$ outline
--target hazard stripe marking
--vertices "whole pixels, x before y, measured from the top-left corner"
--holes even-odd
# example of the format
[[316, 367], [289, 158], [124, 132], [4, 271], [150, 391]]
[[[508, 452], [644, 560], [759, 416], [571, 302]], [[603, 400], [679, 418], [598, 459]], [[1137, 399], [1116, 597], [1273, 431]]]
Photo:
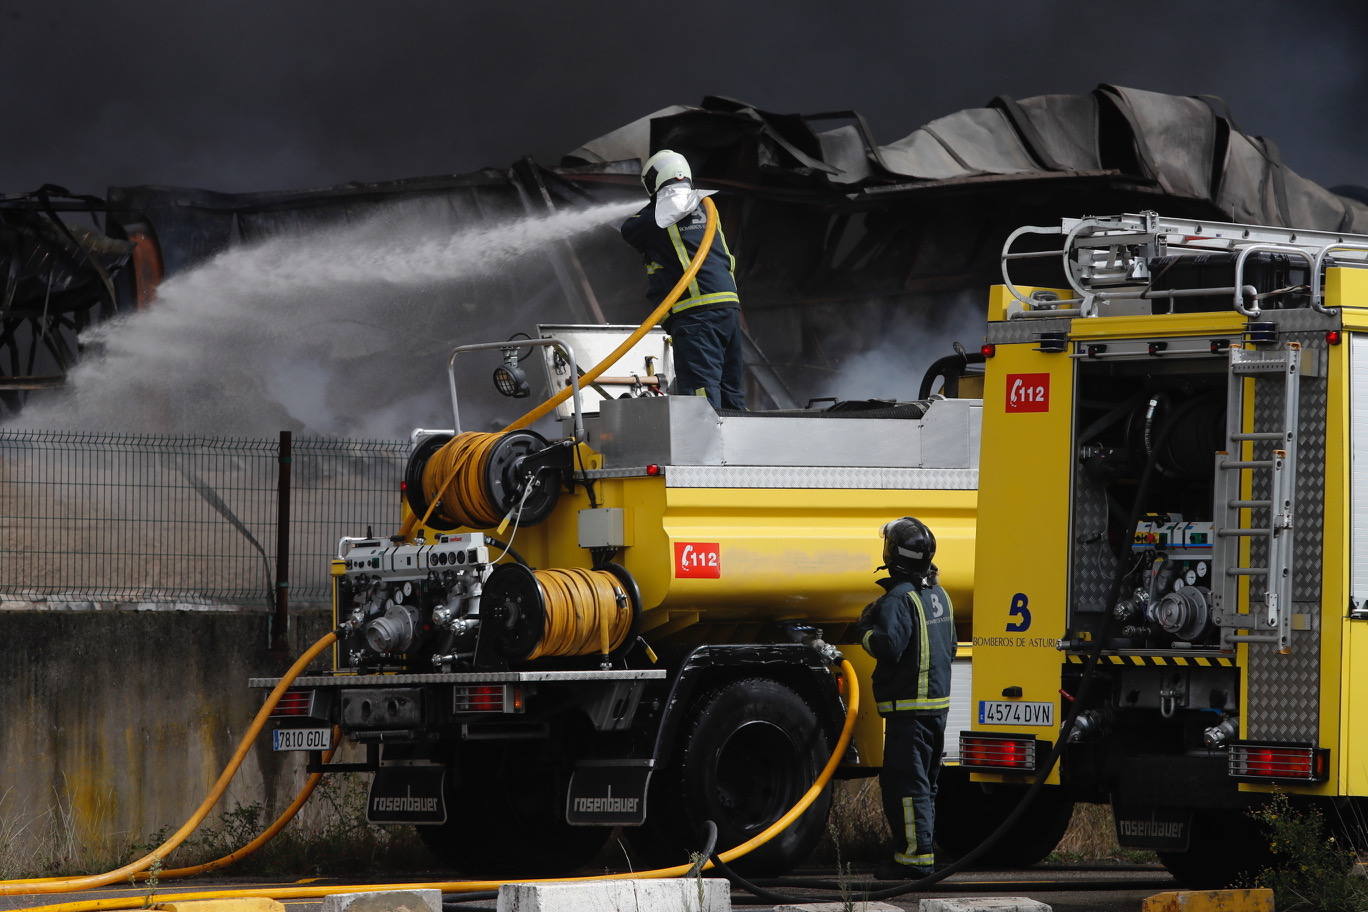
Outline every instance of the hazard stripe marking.
[[[1120, 655], [1100, 655], [1099, 663], [1113, 665], [1126, 665], [1142, 667], [1176, 667], [1185, 666], [1208, 667], [1235, 667], [1234, 657], [1184, 656]], [[1070, 664], [1084, 664], [1087, 657], [1076, 654], [1066, 654], [1066, 662]]]

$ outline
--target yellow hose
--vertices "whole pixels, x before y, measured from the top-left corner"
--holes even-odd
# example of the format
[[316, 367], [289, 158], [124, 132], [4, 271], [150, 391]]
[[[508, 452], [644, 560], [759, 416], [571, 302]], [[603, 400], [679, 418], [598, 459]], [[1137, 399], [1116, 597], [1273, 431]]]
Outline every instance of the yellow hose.
[[[663, 301], [633, 332], [608, 355], [580, 378], [579, 385], [583, 387], [591, 383], [625, 354], [659, 322], [663, 319], [696, 276], [711, 247], [716, 233], [718, 219], [715, 205], [711, 198], [704, 197], [702, 201], [707, 219], [704, 234], [688, 267]], [[505, 430], [514, 430], [525, 427], [544, 416], [572, 395], [572, 388], [567, 386], [538, 406], [511, 423]]]
[[199, 807], [175, 833], [154, 850], [141, 858], [103, 874], [49, 879], [42, 883], [0, 881], [0, 895], [14, 895], [69, 892], [100, 887], [124, 880], [148, 868], [182, 844], [199, 825], [222, 796], [265, 724], [270, 714], [292, 681], [302, 673], [312, 661], [336, 640], [336, 634], [329, 632], [296, 660], [269, 695], [241, 740], [231, 759]]
[[623, 643], [631, 629], [632, 609], [623, 585], [612, 573], [602, 570], [551, 569], [533, 571], [544, 604], [545, 620], [542, 639], [523, 660], [529, 661], [545, 656], [579, 656], [600, 652], [604, 657]]
[[[288, 807], [263, 832], [246, 844], [225, 856], [198, 865], [159, 871], [156, 876], [160, 880], [185, 878], [226, 867], [254, 853], [272, 839], [296, 816], [323, 778], [324, 773], [312, 773], [306, 780], [302, 788]], [[46, 877], [2, 881], [8, 884], [34, 884], [60, 882], [68, 878]], [[321, 762], [328, 763], [335, 753], [340, 735], [340, 729], [334, 725], [333, 732], [334, 746], [323, 753]], [[146, 880], [152, 876], [147, 870], [131, 875], [135, 880]]]
[[[707, 219], [703, 236], [695, 253], [681, 277], [654, 311], [621, 343], [609, 354], [579, 379], [579, 386], [583, 388], [594, 381], [625, 354], [665, 317], [696, 276], [710, 250], [716, 234], [718, 221], [716, 206], [710, 198], [704, 197], [702, 203]], [[465, 460], [452, 457], [445, 457], [451, 465], [451, 473], [433, 492], [427, 512], [421, 519], [410, 513], [401, 525], [398, 533], [404, 541], [410, 541], [415, 528], [427, 521], [438, 500], [438, 495], [448, 489]], [[572, 386], [566, 386], [539, 405], [509, 424], [502, 433], [526, 427], [548, 414], [572, 395]], [[434, 459], [464, 436], [459, 435], [434, 454]], [[425, 470], [424, 487], [428, 487]]]
[[[692, 863], [646, 871], [567, 878], [547, 878], [523, 881], [502, 880], [292, 887], [264, 890], [257, 888], [133, 896], [30, 907], [17, 912], [100, 912], [110, 910], [143, 908], [154, 904], [209, 899], [251, 897], [267, 897], [279, 900], [319, 898], [337, 892], [367, 892], [400, 889], [438, 889], [445, 893], [473, 892], [494, 889], [506, 883], [520, 882], [591, 881], [678, 877], [692, 869]], [[824, 767], [813, 784], [788, 812], [751, 839], [720, 854], [722, 861], [728, 863], [767, 843], [806, 811], [826, 787], [844, 756], [853, 735], [859, 704], [859, 684], [853, 667], [848, 660], [842, 660], [841, 670], [846, 683], [847, 703], [845, 720], [836, 744]], [[712, 868], [710, 860], [704, 867]]]
[[[156, 874], [159, 880], [186, 878], [227, 867], [253, 854], [272, 839], [294, 818], [311, 796], [325, 774], [319, 771], [309, 775], [304, 785], [289, 806], [279, 815], [275, 821], [250, 842], [220, 858], [193, 866], [164, 870]], [[340, 727], [333, 726], [333, 747], [322, 753], [321, 762], [328, 763], [335, 754], [341, 735]], [[145, 871], [132, 876], [139, 880], [147, 880], [151, 875]]]

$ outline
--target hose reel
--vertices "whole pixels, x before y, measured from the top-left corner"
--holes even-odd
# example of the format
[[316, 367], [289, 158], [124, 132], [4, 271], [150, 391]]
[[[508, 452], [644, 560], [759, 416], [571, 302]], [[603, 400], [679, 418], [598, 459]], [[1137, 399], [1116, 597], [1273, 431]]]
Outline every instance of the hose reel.
[[416, 517], [426, 517], [425, 525], [443, 532], [460, 527], [483, 529], [494, 527], [515, 510], [520, 525], [531, 525], [541, 521], [554, 509], [569, 460], [568, 446], [550, 443], [539, 434], [528, 429], [501, 433], [432, 434], [416, 446], [405, 469], [404, 498]]
[[[636, 583], [624, 568], [612, 563], [601, 569], [558, 569], [534, 570], [517, 563], [499, 565], [484, 584], [482, 607], [481, 648], [492, 646], [507, 659], [526, 661], [549, 656], [564, 657], [611, 654], [625, 643], [633, 630], [641, 608]], [[486, 636], [495, 640], [486, 645]]]

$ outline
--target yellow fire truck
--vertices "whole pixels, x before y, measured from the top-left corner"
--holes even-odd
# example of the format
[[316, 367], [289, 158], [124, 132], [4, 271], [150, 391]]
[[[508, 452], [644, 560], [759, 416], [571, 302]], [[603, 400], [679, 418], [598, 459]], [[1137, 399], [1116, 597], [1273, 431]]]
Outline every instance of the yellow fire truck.
[[[350, 768], [373, 773], [368, 812], [374, 822], [417, 825], [427, 843], [457, 866], [483, 875], [565, 871], [589, 859], [617, 826], [637, 849], [637, 867], [695, 849], [710, 819], [727, 845], [756, 834], [789, 809], [830, 752], [845, 704], [830, 664], [841, 649], [866, 679], [872, 667], [850, 632], [872, 590], [882, 521], [911, 513], [932, 526], [964, 646], [957, 668], [936, 838], [950, 854], [964, 854], [1009, 821], [986, 861], [1029, 865], [1055, 847], [1076, 800], [1112, 802], [1122, 843], [1154, 848], [1189, 883], [1218, 882], [1257, 863], [1260, 844], [1241, 814], [1272, 787], [1327, 801], [1368, 794], [1368, 772], [1352, 763], [1357, 681], [1350, 655], [1368, 632], [1368, 469], [1352, 460], [1351, 440], [1368, 430], [1368, 370], [1350, 367], [1368, 355], [1368, 238], [1166, 219], [1147, 213], [1019, 229], [1007, 240], [982, 352], [941, 361], [915, 398], [781, 413], [715, 413], [704, 399], [659, 395], [670, 351], [660, 332], [623, 357], [582, 403], [576, 354], [594, 349], [596, 327], [551, 327], [537, 340], [460, 346], [452, 357], [498, 351], [495, 385], [508, 394], [526, 391], [519, 360], [539, 349], [553, 389], [571, 387], [558, 438], [524, 428], [497, 434], [463, 433], [452, 371], [453, 428], [418, 432], [404, 481], [405, 525], [397, 537], [344, 539], [333, 567], [340, 638], [331, 672], [302, 678], [277, 710], [276, 748], [320, 752], [335, 724], [368, 755]], [[746, 861], [753, 871], [777, 871], [799, 863], [822, 833], [829, 796]], [[882, 762], [882, 722], [867, 702], [841, 776], [873, 775]]]
[[[1022, 228], [1009, 238], [1002, 257], [1004, 281], [990, 296], [976, 551], [972, 729], [961, 734], [961, 761], [977, 783], [979, 801], [1054, 764], [1046, 781], [1077, 800], [1110, 800], [1122, 844], [1156, 849], [1169, 869], [1189, 883], [1220, 883], [1259, 865], [1265, 848], [1246, 807], [1273, 789], [1348, 805], [1368, 792], [1368, 768], [1357, 759], [1358, 704], [1368, 637], [1368, 463], [1354, 452], [1368, 428], [1368, 237], [1163, 218], [1148, 213]], [[1357, 819], [1341, 806], [1330, 820]]]

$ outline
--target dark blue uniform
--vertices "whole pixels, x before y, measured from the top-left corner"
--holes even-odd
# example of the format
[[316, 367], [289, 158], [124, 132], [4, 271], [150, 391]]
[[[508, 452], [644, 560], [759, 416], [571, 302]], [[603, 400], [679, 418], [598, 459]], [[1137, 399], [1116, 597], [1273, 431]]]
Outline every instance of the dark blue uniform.
[[873, 675], [873, 689], [878, 711], [885, 721], [884, 759], [880, 777], [885, 812], [900, 850], [894, 852], [893, 861], [924, 873], [934, 866], [934, 806], [948, 712], [952, 662], [956, 649], [953, 607], [948, 593], [938, 585], [920, 587], [909, 580], [886, 579], [879, 581], [886, 593], [867, 608], [861, 620], [862, 646], [878, 661]]
[[[675, 390], [680, 394], [706, 395], [714, 408], [745, 409], [744, 365], [739, 322], [740, 301], [734, 277], [735, 260], [729, 250], [719, 222], [716, 237], [697, 274], [662, 325], [672, 337], [674, 349]], [[700, 245], [707, 219], [701, 206], [676, 224], [662, 229], [655, 224], [653, 201], [627, 220], [621, 228], [624, 239], [643, 254], [648, 280], [648, 298], [659, 304], [679, 280]]]

